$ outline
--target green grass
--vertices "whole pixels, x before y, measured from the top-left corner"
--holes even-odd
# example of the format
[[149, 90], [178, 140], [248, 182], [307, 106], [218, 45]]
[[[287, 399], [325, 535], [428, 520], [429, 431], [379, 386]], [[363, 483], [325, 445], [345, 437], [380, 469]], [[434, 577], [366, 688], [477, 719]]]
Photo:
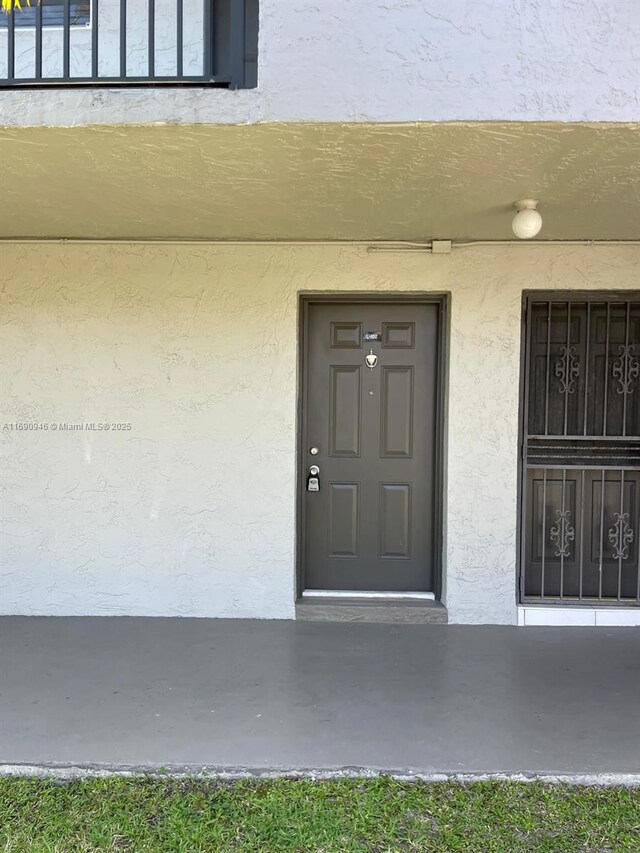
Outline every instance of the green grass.
[[255, 851], [262, 853], [337, 853], [402, 851], [488, 853], [616, 853], [640, 851], [640, 790], [617, 788], [585, 788], [516, 783], [437, 784], [405, 783], [384, 777], [373, 779], [244, 781], [231, 783], [198, 779], [182, 780], [167, 778], [80, 780], [64, 783], [49, 780], [0, 778], [0, 851], [43, 853], [87, 853], [91, 851], [185, 851], [189, 853]]

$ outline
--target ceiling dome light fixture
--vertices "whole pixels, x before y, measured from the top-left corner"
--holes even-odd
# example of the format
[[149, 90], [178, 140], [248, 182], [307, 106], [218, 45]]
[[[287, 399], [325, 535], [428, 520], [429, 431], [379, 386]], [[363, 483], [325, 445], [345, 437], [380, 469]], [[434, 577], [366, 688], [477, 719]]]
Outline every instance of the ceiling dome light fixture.
[[536, 236], [540, 232], [542, 225], [542, 218], [540, 214], [537, 210], [538, 200], [534, 199], [522, 199], [514, 203], [514, 206], [518, 211], [514, 217], [512, 223], [512, 229], [514, 234], [521, 239], [530, 239]]

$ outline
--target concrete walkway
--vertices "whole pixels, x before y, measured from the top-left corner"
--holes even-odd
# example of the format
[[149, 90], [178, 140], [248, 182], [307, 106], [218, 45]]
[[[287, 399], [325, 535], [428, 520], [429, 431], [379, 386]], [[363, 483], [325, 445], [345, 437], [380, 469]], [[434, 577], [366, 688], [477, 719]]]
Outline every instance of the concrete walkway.
[[147, 765], [266, 769], [331, 769], [351, 767], [427, 773], [640, 774], [640, 629], [475, 627], [127, 618], [41, 618], [1, 617], [0, 622], [0, 764]]

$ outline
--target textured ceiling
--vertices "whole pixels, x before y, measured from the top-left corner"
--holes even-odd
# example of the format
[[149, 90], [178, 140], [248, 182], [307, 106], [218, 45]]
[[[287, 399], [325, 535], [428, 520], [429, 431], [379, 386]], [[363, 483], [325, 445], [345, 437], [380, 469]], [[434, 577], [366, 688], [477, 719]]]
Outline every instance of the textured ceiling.
[[539, 197], [544, 223], [539, 239], [640, 239], [640, 125], [608, 125], [513, 123], [443, 123], [435, 124], [283, 124], [208, 126], [163, 125], [61, 128], [15, 128], [1, 130], [0, 236], [111, 238], [288, 239], [509, 239], [513, 201], [520, 197]]

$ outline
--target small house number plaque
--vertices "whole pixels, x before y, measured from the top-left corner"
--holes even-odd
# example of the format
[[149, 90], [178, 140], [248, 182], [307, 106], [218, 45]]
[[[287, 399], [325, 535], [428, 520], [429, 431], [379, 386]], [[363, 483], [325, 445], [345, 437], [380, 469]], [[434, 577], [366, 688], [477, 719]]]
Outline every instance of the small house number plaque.
[[380, 332], [366, 331], [363, 335], [364, 341], [368, 342], [377, 341], [382, 341], [382, 336]]

